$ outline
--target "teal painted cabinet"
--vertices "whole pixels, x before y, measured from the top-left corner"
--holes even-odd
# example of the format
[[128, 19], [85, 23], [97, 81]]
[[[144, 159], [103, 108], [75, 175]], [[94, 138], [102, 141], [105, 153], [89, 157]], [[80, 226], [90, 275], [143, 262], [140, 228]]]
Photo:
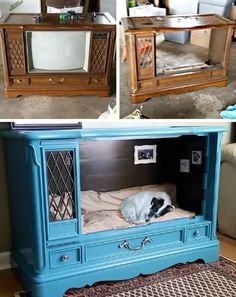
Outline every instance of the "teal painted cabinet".
[[[207, 262], [216, 261], [219, 256], [219, 243], [216, 237], [216, 227], [221, 139], [224, 127], [205, 127], [164, 127], [142, 128], [61, 130], [35, 131], [4, 131], [0, 133], [4, 137], [10, 201], [12, 233], [12, 258], [17, 265], [24, 285], [32, 297], [61, 297], [70, 288], [77, 288], [103, 281], [128, 279], [143, 274], [152, 274], [177, 263], [184, 263], [201, 259]], [[124, 228], [115, 229], [111, 226], [103, 230], [85, 233], [82, 206], [82, 196], [85, 191], [94, 191], [99, 194], [131, 187], [172, 182], [176, 187], [178, 204], [182, 209], [193, 212], [194, 216]], [[135, 165], [134, 154], [136, 148], [145, 145], [156, 147], [156, 161]]]

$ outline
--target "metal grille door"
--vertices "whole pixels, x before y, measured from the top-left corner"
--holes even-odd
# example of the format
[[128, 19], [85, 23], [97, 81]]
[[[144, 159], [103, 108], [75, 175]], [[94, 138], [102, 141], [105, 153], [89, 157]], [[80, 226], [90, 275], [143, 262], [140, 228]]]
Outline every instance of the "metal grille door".
[[75, 218], [75, 201], [74, 197], [75, 193], [74, 182], [74, 156], [73, 151], [51, 151], [46, 153], [47, 179], [49, 210], [49, 220], [54, 221], [67, 220]]

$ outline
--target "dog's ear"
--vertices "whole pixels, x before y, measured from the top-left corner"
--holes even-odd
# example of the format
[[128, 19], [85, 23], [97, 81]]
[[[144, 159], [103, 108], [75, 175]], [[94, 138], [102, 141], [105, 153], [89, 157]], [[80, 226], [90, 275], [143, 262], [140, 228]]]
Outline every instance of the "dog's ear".
[[158, 204], [160, 207], [163, 206], [164, 203], [164, 199], [162, 198], [157, 198]]
[[155, 202], [156, 204], [157, 198], [155, 197], [154, 196], [151, 202], [151, 204], [152, 206]]

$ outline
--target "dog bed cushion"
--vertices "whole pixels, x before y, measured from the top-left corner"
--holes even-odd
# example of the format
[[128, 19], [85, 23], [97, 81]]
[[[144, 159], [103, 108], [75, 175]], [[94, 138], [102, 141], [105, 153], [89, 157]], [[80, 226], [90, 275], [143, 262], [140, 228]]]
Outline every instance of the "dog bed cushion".
[[152, 218], [150, 222], [145, 224], [169, 220], [184, 218], [194, 217], [195, 213], [184, 210], [178, 207], [176, 200], [176, 186], [173, 184], [166, 183], [161, 185], [151, 185], [129, 188], [116, 191], [106, 192], [98, 192], [90, 190], [81, 192], [81, 203], [82, 211], [83, 227], [82, 229], [83, 233], [89, 233], [113, 229], [125, 228], [137, 226], [137, 225], [130, 223], [123, 219], [120, 213], [119, 208], [121, 203], [124, 199], [140, 192], [147, 191], [163, 191], [167, 192], [171, 196], [172, 204], [176, 207], [175, 211], [168, 213], [162, 217], [156, 218]]

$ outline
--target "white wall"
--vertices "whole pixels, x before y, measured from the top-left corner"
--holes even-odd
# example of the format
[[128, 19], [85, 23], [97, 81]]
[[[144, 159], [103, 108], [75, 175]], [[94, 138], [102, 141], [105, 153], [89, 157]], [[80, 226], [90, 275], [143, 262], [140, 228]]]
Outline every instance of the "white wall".
[[127, 6], [128, 0], [118, 0], [117, 3], [117, 20], [120, 21], [120, 19], [127, 16], [127, 10], [128, 4]]
[[197, 14], [198, 12], [198, 8], [199, 0], [189, 0], [185, 1], [175, 0], [169, 0], [169, 13], [172, 14]]
[[[41, 11], [41, 0], [23, 0], [23, 3], [21, 4], [13, 10], [10, 12], [15, 13], [40, 13]], [[10, 6], [17, 2], [15, 1], [17, 0], [0, 0], [0, 8], [2, 13], [9, 13]]]
[[[116, 0], [100, 0], [100, 11], [103, 12], [109, 12], [115, 19], [116, 17], [116, 4]], [[117, 2], [121, 2], [119, 1], [117, 1]]]

